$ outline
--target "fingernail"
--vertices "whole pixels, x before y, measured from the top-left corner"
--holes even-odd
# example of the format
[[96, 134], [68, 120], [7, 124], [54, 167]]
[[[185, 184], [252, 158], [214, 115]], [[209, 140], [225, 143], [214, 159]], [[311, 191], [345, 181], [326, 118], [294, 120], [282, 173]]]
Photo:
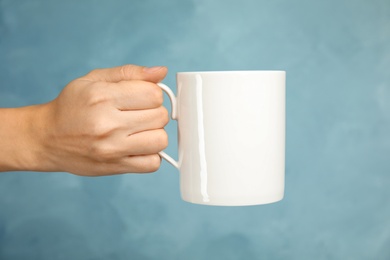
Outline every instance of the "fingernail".
[[144, 68], [143, 70], [148, 73], [153, 73], [158, 71], [162, 69], [163, 68], [165, 67], [163, 66], [155, 66], [153, 67], [144, 67]]

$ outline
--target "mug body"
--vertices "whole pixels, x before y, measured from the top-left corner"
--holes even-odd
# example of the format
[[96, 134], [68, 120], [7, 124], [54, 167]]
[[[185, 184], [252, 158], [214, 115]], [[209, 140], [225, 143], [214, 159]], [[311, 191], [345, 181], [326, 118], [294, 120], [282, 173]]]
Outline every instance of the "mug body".
[[284, 195], [285, 149], [285, 71], [222, 71], [220, 72], [183, 72], [177, 74], [177, 106], [178, 119], [180, 187], [183, 200], [194, 203], [213, 205], [251, 205], [271, 203], [281, 200]]

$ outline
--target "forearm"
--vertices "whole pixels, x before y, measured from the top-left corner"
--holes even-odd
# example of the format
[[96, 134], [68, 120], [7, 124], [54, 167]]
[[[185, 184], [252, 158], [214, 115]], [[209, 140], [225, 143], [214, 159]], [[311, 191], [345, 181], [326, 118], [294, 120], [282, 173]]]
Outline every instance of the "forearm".
[[41, 118], [44, 105], [35, 105], [37, 106], [32, 106], [17, 108], [12, 108], [0, 109], [0, 171], [34, 171], [41, 170], [39, 164], [41, 159], [39, 155], [42, 153], [42, 149], [38, 142], [40, 141], [39, 130], [43, 127]]

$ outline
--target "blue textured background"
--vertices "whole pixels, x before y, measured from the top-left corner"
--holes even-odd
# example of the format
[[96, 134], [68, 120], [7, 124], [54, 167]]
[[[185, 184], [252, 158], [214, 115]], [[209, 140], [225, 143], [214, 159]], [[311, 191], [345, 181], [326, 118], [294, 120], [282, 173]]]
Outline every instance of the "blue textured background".
[[[130, 63], [146, 65], [167, 65], [171, 71], [164, 83], [174, 86], [176, 72], [194, 70], [280, 69], [287, 71], [287, 128], [286, 195], [282, 202], [263, 206], [243, 207], [210, 207], [188, 204], [180, 200], [178, 173], [165, 162], [157, 173], [149, 175], [130, 175], [96, 178], [83, 178], [64, 173], [0, 173], [0, 259], [56, 260], [61, 259], [203, 259], [390, 259], [390, 0], [355, 1], [337, 0], [322, 1], [256, 0], [227, 1], [217, 0], [172, 0], [166, 1], [136, 0], [0, 0], [0, 107], [13, 107], [45, 102], [54, 98], [69, 81], [97, 67], [106, 67]], [[176, 157], [176, 124], [171, 122], [166, 128], [172, 138], [168, 151]]]

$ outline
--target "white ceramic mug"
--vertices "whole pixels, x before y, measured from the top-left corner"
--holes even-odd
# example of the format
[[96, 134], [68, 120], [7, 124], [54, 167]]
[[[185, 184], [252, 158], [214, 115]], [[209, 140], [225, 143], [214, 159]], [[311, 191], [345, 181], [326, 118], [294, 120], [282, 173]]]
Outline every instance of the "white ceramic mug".
[[275, 202], [281, 200], [284, 195], [285, 151], [285, 71], [214, 71], [212, 72], [181, 72], [177, 74], [177, 98], [166, 85], [159, 83], [160, 87], [168, 94], [172, 104], [172, 118], [178, 121], [179, 157], [178, 162], [162, 151], [159, 155], [180, 170], [180, 183], [182, 199], [189, 202], [210, 205], [233, 206], [263, 204]]

